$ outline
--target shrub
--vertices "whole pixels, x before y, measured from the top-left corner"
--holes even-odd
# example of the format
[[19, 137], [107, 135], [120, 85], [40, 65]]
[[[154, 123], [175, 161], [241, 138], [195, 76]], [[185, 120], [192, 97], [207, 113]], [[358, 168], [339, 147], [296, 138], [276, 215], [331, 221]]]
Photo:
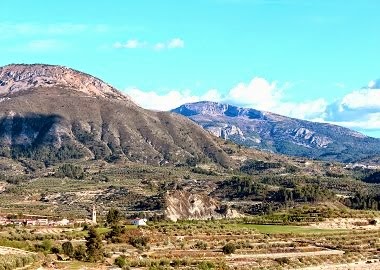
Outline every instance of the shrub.
[[76, 247], [74, 253], [74, 258], [77, 260], [81, 261], [85, 259], [86, 257], [86, 249], [84, 245], [80, 245]]
[[224, 254], [231, 254], [235, 252], [236, 250], [236, 246], [232, 243], [228, 243], [224, 246], [223, 246], [222, 250]]
[[129, 238], [128, 243], [137, 248], [140, 247], [146, 247], [149, 242], [149, 237], [145, 236], [133, 236]]
[[68, 241], [68, 242], [63, 243], [62, 246], [63, 253], [68, 256], [71, 257], [73, 256], [74, 250], [72, 243]]
[[193, 247], [193, 248], [201, 250], [206, 250], [207, 248], [207, 243], [203, 241], [197, 241], [197, 242]]
[[122, 268], [123, 268], [127, 265], [126, 258], [125, 256], [120, 256], [116, 258], [114, 264], [119, 267]]

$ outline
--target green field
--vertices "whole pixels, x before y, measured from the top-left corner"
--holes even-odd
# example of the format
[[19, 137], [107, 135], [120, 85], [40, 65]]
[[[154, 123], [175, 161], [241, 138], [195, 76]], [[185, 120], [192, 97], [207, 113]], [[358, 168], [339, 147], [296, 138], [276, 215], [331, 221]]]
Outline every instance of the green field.
[[261, 233], [270, 234], [282, 234], [286, 233], [301, 234], [310, 233], [308, 234], [320, 233], [324, 233], [339, 232], [346, 231], [344, 230], [322, 229], [315, 228], [311, 228], [299, 226], [277, 225], [267, 225], [245, 224], [238, 224], [239, 227], [254, 229]]

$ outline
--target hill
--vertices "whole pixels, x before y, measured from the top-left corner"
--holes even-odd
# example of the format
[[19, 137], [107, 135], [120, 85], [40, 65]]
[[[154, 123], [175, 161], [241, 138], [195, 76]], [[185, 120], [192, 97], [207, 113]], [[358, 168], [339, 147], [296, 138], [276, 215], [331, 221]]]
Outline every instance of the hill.
[[316, 159], [340, 161], [341, 162], [356, 162], [365, 159], [369, 159], [380, 155], [380, 140], [366, 136], [353, 130], [330, 124], [312, 122], [283, 116], [268, 112], [260, 111], [249, 108], [242, 108], [226, 104], [222, 104], [213, 102], [196, 102], [182, 105], [172, 111], [188, 117], [216, 136], [223, 138], [248, 147], [261, 149], [286, 155], [299, 156]]
[[109, 161], [124, 159], [137, 163], [157, 165], [210, 162], [229, 167], [231, 160], [221, 148], [213, 137], [193, 122], [181, 116], [167, 112], [156, 112], [145, 110], [135, 104], [126, 96], [101, 80], [89, 75], [66, 67], [46, 65], [8, 65], [0, 69], [0, 155], [14, 159], [25, 158], [42, 161], [47, 164], [72, 159], [105, 159]]

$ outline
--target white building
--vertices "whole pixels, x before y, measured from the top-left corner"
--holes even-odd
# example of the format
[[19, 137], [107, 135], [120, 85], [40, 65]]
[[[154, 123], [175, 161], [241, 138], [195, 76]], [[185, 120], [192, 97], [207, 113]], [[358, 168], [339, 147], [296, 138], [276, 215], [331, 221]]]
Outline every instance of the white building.
[[92, 211], [92, 222], [93, 224], [97, 224], [97, 219], [96, 208], [94, 204]]
[[147, 223], [147, 219], [144, 219], [136, 218], [131, 221], [131, 222], [133, 225], [142, 226], [147, 226], [146, 221]]

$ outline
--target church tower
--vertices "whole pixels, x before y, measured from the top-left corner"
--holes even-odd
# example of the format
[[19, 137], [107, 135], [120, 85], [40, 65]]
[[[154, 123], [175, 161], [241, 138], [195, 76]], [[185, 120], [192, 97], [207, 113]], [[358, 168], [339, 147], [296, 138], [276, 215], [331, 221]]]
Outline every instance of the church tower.
[[97, 222], [97, 217], [96, 214], [97, 216], [96, 211], [96, 207], [97, 206], [93, 205], [92, 214], [92, 221], [95, 225]]

